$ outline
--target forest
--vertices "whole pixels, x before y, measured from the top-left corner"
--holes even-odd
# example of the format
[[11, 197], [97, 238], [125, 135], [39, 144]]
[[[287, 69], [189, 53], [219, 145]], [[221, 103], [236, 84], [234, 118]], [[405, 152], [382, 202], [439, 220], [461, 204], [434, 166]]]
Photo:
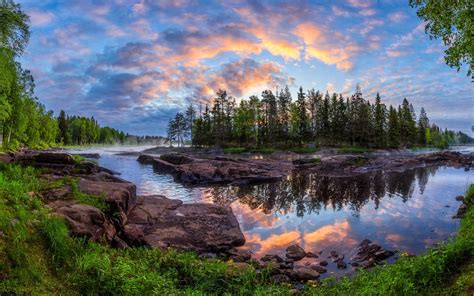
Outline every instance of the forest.
[[332, 95], [312, 89], [305, 92], [301, 86], [294, 102], [288, 86], [280, 91], [273, 92], [269, 90], [262, 91], [261, 98], [252, 95], [248, 100], [241, 100], [237, 106], [236, 99], [223, 90], [218, 90], [211, 106], [206, 104], [204, 111], [200, 107], [199, 116], [193, 105], [189, 106], [184, 113], [179, 112], [169, 122], [167, 131], [169, 143], [177, 142], [179, 147], [189, 138], [193, 146], [215, 146], [275, 147], [286, 148], [312, 143], [321, 146], [352, 146], [372, 148], [402, 148], [431, 146], [445, 149], [451, 143], [468, 143], [473, 140], [466, 134], [441, 128], [430, 121], [423, 106], [417, 116], [413, 105], [405, 98], [400, 106], [387, 106], [381, 102], [381, 98], [378, 92], [373, 103], [363, 97], [361, 89], [358, 85], [354, 94], [345, 98], [340, 94], [333, 93]]
[[59, 117], [55, 117], [52, 111], [47, 110], [34, 94], [35, 84], [31, 71], [23, 68], [17, 60], [23, 53], [28, 42], [30, 34], [28, 23], [29, 17], [21, 10], [19, 5], [12, 3], [0, 6], [1, 25], [0, 40], [1, 44], [0, 51], [0, 142], [4, 148], [15, 149], [24, 146], [32, 148], [44, 148], [56, 145], [71, 145], [129, 143], [136, 143], [146, 139], [130, 135], [109, 127], [101, 127], [94, 117], [68, 116], [64, 111], [60, 112]]

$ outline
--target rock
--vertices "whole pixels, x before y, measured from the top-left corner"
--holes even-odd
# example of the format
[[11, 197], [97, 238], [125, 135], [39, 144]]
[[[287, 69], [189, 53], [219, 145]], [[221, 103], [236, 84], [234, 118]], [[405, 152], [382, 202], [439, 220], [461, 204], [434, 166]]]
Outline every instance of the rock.
[[107, 220], [105, 214], [97, 208], [87, 205], [79, 204], [75, 204], [74, 201], [56, 201], [47, 205], [52, 208], [55, 214], [64, 218], [69, 228], [71, 235], [78, 237], [85, 237], [93, 241], [112, 241], [116, 234], [116, 230], [112, 223]]
[[338, 252], [336, 251], [331, 251], [330, 254], [330, 256], [334, 258], [338, 258]]
[[250, 264], [242, 262], [231, 262], [230, 264], [229, 262], [229, 267], [234, 270], [235, 270], [239, 273], [249, 269], [252, 268]]
[[246, 262], [250, 260], [252, 255], [250, 251], [246, 250], [240, 250], [235, 248], [229, 249], [231, 250], [226, 251], [226, 255], [227, 254], [229, 259], [233, 260], [235, 262]]
[[139, 197], [136, 205], [130, 212], [126, 226], [131, 229], [140, 228], [143, 232], [143, 238], [136, 237], [129, 231], [125, 231], [125, 239], [129, 241], [139, 241], [141, 244], [154, 247], [172, 247], [182, 250], [193, 250], [199, 253], [206, 252], [214, 252], [227, 251], [233, 248], [244, 244], [245, 240], [238, 223], [230, 208], [214, 204], [197, 203], [191, 204], [183, 204], [178, 200], [171, 200], [161, 196]]
[[311, 252], [306, 252], [306, 257], [311, 258], [318, 258], [318, 255], [315, 254]]
[[292, 269], [294, 266], [293, 262], [282, 262], [284, 263], [280, 263], [280, 268], [283, 269]]
[[179, 165], [192, 163], [194, 161], [192, 158], [176, 153], [172, 153], [168, 154], [162, 154], [160, 157], [160, 159], [175, 165]]
[[394, 255], [395, 253], [392, 251], [382, 249], [374, 253], [374, 257], [375, 256], [377, 260], [384, 260]]
[[319, 274], [326, 273], [327, 271], [327, 269], [320, 265], [314, 264], [315, 265], [311, 265], [311, 268], [318, 272]]
[[51, 164], [73, 165], [76, 163], [72, 155], [70, 154], [63, 153], [45, 152], [41, 152], [39, 153], [33, 157], [34, 162], [38, 163]]
[[274, 275], [270, 277], [270, 281], [273, 283], [280, 284], [289, 282], [290, 280], [288, 276], [281, 274], [277, 275]]
[[78, 183], [78, 189], [82, 192], [91, 195], [104, 197], [104, 200], [108, 207], [108, 213], [118, 225], [125, 225], [127, 221], [127, 217], [131, 209], [135, 205], [136, 199], [136, 188], [133, 183], [125, 182], [109, 182], [95, 181], [84, 179], [80, 179]]
[[462, 219], [467, 211], [468, 211], [468, 206], [464, 203], [460, 205], [456, 214], [453, 218], [457, 218]]
[[458, 201], [464, 201], [464, 196], [460, 195], [456, 197], [455, 200]]
[[358, 246], [359, 250], [360, 249], [367, 247], [371, 242], [372, 244], [372, 241], [368, 239], [364, 239]]
[[295, 269], [295, 275], [298, 280], [306, 281], [310, 280], [314, 280], [318, 278], [319, 278], [320, 274], [316, 271], [310, 268], [304, 267], [298, 267], [296, 268]]
[[347, 268], [347, 264], [341, 259], [340, 258], [337, 262], [337, 268], [339, 269], [343, 269]]
[[377, 244], [373, 243], [371, 243], [367, 245], [368, 250], [369, 251], [367, 252], [374, 253], [382, 248], [381, 247], [381, 246]]
[[275, 260], [275, 261], [279, 263], [284, 262], [284, 261], [280, 256], [272, 254], [268, 254], [264, 256], [259, 260], [266, 262]]
[[216, 253], [206, 252], [199, 255], [200, 260], [201, 259], [214, 259], [218, 256], [217, 255]]
[[306, 255], [306, 253], [303, 248], [302, 248], [297, 244], [295, 244], [288, 247], [287, 246], [286, 253], [286, 257], [297, 261], [303, 259]]
[[326, 261], [323, 261], [319, 262], [319, 265], [323, 266], [327, 266], [328, 264], [328, 262]]
[[360, 264], [356, 262], [351, 262], [351, 266], [356, 267], [358, 267]]
[[170, 174], [174, 176], [175, 181], [187, 184], [198, 184], [202, 185], [217, 184], [230, 184], [243, 185], [252, 183], [271, 182], [279, 180], [285, 176], [293, 169], [293, 165], [287, 161], [280, 161], [264, 159], [238, 159], [238, 160], [219, 157], [214, 159], [200, 158], [192, 156], [177, 154], [165, 154], [160, 157], [147, 156], [141, 155], [137, 160], [143, 163], [152, 163], [155, 170], [161, 173]]
[[283, 271], [280, 270], [280, 264], [273, 261], [267, 261], [269, 262], [264, 262], [261, 267], [263, 268], [261, 269], [267, 269], [271, 275], [274, 275], [279, 274]]
[[153, 164], [154, 160], [155, 162], [155, 157], [154, 157], [150, 155], [141, 154], [143, 155], [139, 155], [139, 158], [138, 156], [137, 161], [143, 164]]

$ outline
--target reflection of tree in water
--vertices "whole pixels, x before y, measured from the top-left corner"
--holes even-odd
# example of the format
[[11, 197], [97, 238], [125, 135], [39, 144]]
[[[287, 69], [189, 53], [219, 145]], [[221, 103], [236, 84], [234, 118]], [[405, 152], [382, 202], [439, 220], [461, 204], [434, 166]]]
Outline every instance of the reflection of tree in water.
[[227, 204], [237, 199], [246, 204], [252, 209], [260, 209], [266, 213], [276, 211], [287, 213], [294, 207], [298, 216], [311, 213], [317, 213], [330, 207], [336, 210], [341, 210], [344, 206], [348, 206], [354, 214], [358, 215], [361, 208], [370, 201], [374, 202], [376, 209], [379, 205], [380, 199], [386, 195], [390, 198], [399, 197], [405, 202], [412, 196], [417, 183], [422, 194], [430, 175], [434, 175], [438, 167], [429, 167], [427, 168], [419, 168], [402, 172], [384, 172], [380, 171], [346, 177], [334, 177], [294, 172], [283, 181], [275, 183], [238, 187], [214, 187], [210, 191], [213, 201], [222, 204]]

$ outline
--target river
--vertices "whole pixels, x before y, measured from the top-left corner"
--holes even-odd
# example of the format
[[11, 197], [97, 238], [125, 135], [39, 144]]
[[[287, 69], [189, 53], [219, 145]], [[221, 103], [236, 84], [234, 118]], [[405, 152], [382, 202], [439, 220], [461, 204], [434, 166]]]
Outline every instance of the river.
[[[461, 203], [454, 198], [464, 193], [468, 185], [474, 181], [474, 172], [456, 168], [433, 166], [401, 172], [386, 173], [378, 172], [348, 177], [328, 177], [311, 174], [294, 173], [281, 182], [268, 184], [240, 187], [227, 186], [195, 187], [184, 186], [173, 181], [173, 176], [159, 174], [153, 171], [153, 166], [138, 163], [135, 156], [126, 156], [116, 155], [116, 149], [100, 149], [101, 158], [97, 159], [100, 165], [120, 173], [120, 177], [136, 184], [138, 195], [153, 195], [158, 194], [189, 203], [198, 202], [212, 202], [231, 206], [239, 222], [247, 242], [242, 248], [251, 250], [254, 258], [259, 258], [266, 254], [278, 254], [283, 256], [287, 246], [298, 242], [306, 251], [323, 252], [318, 259], [304, 259], [297, 264], [304, 264], [308, 261], [326, 260], [330, 251], [335, 250], [349, 258], [360, 241], [369, 239], [387, 249], [416, 254], [421, 254], [429, 247], [456, 234], [460, 221], [452, 218]], [[352, 273], [354, 269], [338, 270], [334, 264], [329, 264], [327, 275]], [[396, 260], [397, 255], [388, 261]]]

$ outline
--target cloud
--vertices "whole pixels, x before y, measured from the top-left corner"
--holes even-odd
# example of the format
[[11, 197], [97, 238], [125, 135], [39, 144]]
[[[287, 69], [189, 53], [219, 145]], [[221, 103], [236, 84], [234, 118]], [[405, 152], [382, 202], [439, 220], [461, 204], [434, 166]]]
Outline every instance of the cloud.
[[31, 10], [27, 12], [30, 18], [30, 20], [33, 26], [36, 27], [46, 26], [47, 25], [54, 21], [55, 17], [54, 13], [37, 10]]
[[388, 15], [388, 19], [393, 22], [398, 23], [406, 19], [407, 17], [407, 16], [404, 12], [400, 11], [398, 11], [396, 12], [391, 13]]
[[362, 8], [367, 8], [371, 6], [372, 5], [372, 1], [368, 0], [347, 0], [347, 3], [355, 7]]

